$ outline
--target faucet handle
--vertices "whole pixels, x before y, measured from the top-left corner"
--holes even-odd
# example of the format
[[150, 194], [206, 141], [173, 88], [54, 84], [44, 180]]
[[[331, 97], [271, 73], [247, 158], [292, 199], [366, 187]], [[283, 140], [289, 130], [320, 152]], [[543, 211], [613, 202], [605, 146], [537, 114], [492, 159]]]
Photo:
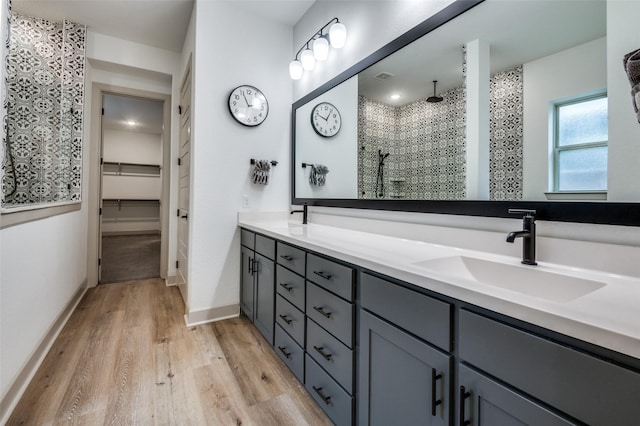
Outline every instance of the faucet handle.
[[536, 210], [530, 209], [508, 209], [508, 213], [513, 214], [524, 214], [525, 217], [535, 217], [536, 213], [537, 213]]

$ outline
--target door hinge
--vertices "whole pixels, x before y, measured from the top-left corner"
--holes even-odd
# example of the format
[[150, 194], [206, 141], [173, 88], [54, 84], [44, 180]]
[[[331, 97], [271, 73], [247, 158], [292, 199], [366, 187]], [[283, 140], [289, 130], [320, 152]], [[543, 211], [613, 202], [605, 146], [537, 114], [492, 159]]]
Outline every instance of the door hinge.
[[99, 211], [99, 215], [102, 215], [102, 209], [100, 206]]
[[101, 266], [101, 258], [98, 258], [98, 266]]
[[103, 165], [104, 164], [104, 160], [102, 157], [100, 160], [100, 164]]
[[105, 110], [103, 107], [101, 110], [101, 115], [104, 115], [105, 114]]
[[178, 158], [178, 166], [182, 165], [181, 164], [181, 158]]
[[176, 269], [179, 269], [179, 261], [176, 261]]
[[179, 218], [180, 214], [180, 209], [177, 209], [177, 215]]
[[179, 104], [178, 109], [179, 114], [182, 114], [182, 108]]

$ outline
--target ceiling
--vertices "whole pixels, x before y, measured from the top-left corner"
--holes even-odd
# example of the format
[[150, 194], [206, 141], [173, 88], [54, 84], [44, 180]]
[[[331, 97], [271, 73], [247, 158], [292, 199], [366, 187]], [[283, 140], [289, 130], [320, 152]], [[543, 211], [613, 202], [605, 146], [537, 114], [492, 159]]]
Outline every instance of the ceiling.
[[[22, 14], [59, 21], [67, 19], [87, 26], [91, 31], [155, 47], [177, 52], [181, 52], [195, 0], [13, 0], [12, 5], [13, 10]], [[235, 4], [246, 12], [260, 16], [269, 20], [293, 26], [316, 0], [203, 0], [207, 1], [227, 1]]]
[[[526, 1], [487, 0], [396, 53], [373, 65], [359, 74], [359, 93], [373, 100], [395, 106], [403, 105], [433, 95], [433, 80], [438, 80], [438, 94], [462, 85], [462, 45], [476, 39], [485, 40], [490, 46], [490, 72], [493, 74], [601, 37], [606, 36], [606, 4], [603, 0]], [[394, 76], [383, 80], [374, 77], [383, 72]], [[399, 93], [403, 96], [396, 100], [390, 100], [391, 93]]]
[[[161, 134], [163, 123], [163, 102], [121, 95], [105, 94], [103, 103], [104, 113], [102, 121], [103, 129], [107, 129], [136, 132], [156, 134]], [[136, 124], [126, 124], [133, 121]]]

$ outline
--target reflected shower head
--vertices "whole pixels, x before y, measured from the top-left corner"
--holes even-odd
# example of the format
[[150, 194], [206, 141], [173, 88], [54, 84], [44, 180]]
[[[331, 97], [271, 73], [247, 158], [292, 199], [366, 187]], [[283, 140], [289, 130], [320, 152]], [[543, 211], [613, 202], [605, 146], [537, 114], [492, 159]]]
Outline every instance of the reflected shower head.
[[437, 80], [435, 80], [433, 81], [434, 85], [434, 95], [428, 98], [427, 97], [427, 102], [432, 103], [437, 103], [443, 101], [443, 97], [436, 96], [436, 88]]

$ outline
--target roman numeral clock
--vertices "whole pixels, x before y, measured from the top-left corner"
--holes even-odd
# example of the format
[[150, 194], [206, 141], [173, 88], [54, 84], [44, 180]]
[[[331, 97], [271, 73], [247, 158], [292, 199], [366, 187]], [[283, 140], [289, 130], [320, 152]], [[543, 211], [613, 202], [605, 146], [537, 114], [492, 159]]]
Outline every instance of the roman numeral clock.
[[311, 116], [311, 123], [314, 130], [320, 136], [329, 138], [335, 136], [339, 131], [341, 127], [341, 117], [339, 111], [335, 106], [327, 102], [321, 102], [312, 109]]

